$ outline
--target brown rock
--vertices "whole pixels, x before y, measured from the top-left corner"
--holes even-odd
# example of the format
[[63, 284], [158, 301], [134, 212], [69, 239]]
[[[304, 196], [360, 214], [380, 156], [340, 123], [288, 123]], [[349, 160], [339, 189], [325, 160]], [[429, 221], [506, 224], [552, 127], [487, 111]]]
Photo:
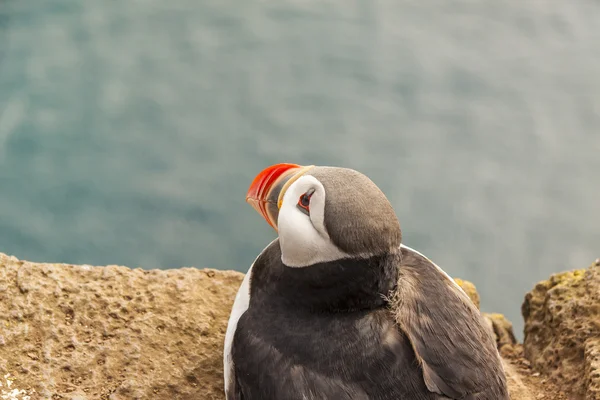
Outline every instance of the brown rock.
[[541, 282], [526, 296], [521, 310], [525, 320], [525, 337], [524, 341], [525, 355], [531, 362], [535, 369], [547, 375], [564, 389], [571, 392], [574, 398], [584, 398], [588, 400], [600, 400], [598, 390], [600, 383], [598, 364], [598, 356], [600, 349], [596, 338], [600, 338], [600, 268], [592, 264], [587, 270], [576, 270], [553, 275], [549, 280]]
[[586, 343], [584, 356], [585, 358], [585, 378], [584, 384], [587, 390], [586, 393], [586, 400], [595, 399], [593, 400], [600, 399], [600, 338], [593, 339], [589, 339]]
[[496, 313], [483, 313], [484, 317], [488, 320], [494, 333], [498, 347], [500, 350], [503, 346], [507, 345], [511, 346], [516, 344], [517, 342], [516, 338], [514, 334], [512, 323], [502, 314]]
[[225, 329], [233, 300], [243, 277], [241, 273], [188, 268], [147, 271], [116, 266], [97, 267], [23, 262], [0, 253], [0, 384], [0, 397], [9, 391], [4, 376], [9, 373], [10, 390], [23, 390], [34, 399], [187, 399], [202, 400], [223, 399], [222, 349]]

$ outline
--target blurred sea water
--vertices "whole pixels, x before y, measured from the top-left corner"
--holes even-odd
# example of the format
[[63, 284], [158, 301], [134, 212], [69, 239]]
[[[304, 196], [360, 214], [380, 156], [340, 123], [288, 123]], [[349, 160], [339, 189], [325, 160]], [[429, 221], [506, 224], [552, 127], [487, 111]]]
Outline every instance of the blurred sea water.
[[506, 314], [521, 332], [520, 306], [527, 290], [553, 272], [588, 266], [600, 253], [600, 3], [592, 0], [482, 3], [470, 0], [398, 1], [285, 0], [281, 1], [132, 1], [0, 0], [0, 251], [33, 261], [125, 265], [144, 268], [207, 267], [244, 271], [276, 234], [243, 199], [253, 177], [265, 166], [278, 162], [344, 166], [364, 171], [385, 191], [401, 219], [404, 243], [426, 254], [453, 276], [473, 280], [482, 296], [482, 309]]

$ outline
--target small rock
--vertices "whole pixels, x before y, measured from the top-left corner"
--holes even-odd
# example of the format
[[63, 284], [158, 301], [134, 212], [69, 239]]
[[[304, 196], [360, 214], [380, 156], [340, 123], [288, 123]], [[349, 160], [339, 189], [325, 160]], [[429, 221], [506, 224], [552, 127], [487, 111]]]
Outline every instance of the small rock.
[[503, 315], [498, 313], [483, 313], [484, 317], [488, 320], [497, 342], [497, 346], [499, 349], [506, 345], [513, 345], [517, 343], [517, 341], [513, 331], [513, 327], [511, 322]]

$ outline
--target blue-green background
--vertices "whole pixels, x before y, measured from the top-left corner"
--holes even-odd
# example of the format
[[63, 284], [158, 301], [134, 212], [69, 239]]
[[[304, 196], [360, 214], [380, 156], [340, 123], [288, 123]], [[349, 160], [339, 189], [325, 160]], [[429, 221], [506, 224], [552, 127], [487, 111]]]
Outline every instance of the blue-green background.
[[553, 272], [588, 266], [600, 253], [600, 2], [588, 0], [478, 2], [463, 0], [426, 1], [204, 0], [142, 1], [0, 0], [0, 251], [33, 261], [125, 265], [144, 268], [207, 267], [244, 271], [275, 233], [243, 199], [253, 177], [265, 166], [279, 161], [353, 167], [369, 175], [388, 195], [401, 220], [405, 243], [425, 253], [452, 275], [472, 280], [481, 292], [483, 310], [505, 313], [521, 331], [520, 306], [526, 291]]

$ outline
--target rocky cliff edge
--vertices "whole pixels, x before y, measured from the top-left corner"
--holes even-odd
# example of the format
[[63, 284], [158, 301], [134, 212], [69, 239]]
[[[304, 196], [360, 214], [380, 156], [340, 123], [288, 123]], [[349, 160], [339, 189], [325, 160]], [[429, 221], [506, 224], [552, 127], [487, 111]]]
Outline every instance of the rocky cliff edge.
[[[108, 399], [223, 400], [222, 360], [223, 340], [230, 309], [244, 274], [237, 272], [190, 268], [163, 270], [130, 269], [122, 266], [93, 266], [25, 262], [0, 253], [0, 399], [18, 400], [57, 399], [79, 400]], [[526, 324], [524, 346], [516, 342], [511, 323], [499, 314], [484, 314], [504, 359], [513, 400], [600, 400], [599, 305], [600, 269], [595, 263], [590, 269], [558, 274], [539, 284], [526, 297], [523, 309]], [[480, 298], [470, 282], [457, 279], [478, 307]]]

